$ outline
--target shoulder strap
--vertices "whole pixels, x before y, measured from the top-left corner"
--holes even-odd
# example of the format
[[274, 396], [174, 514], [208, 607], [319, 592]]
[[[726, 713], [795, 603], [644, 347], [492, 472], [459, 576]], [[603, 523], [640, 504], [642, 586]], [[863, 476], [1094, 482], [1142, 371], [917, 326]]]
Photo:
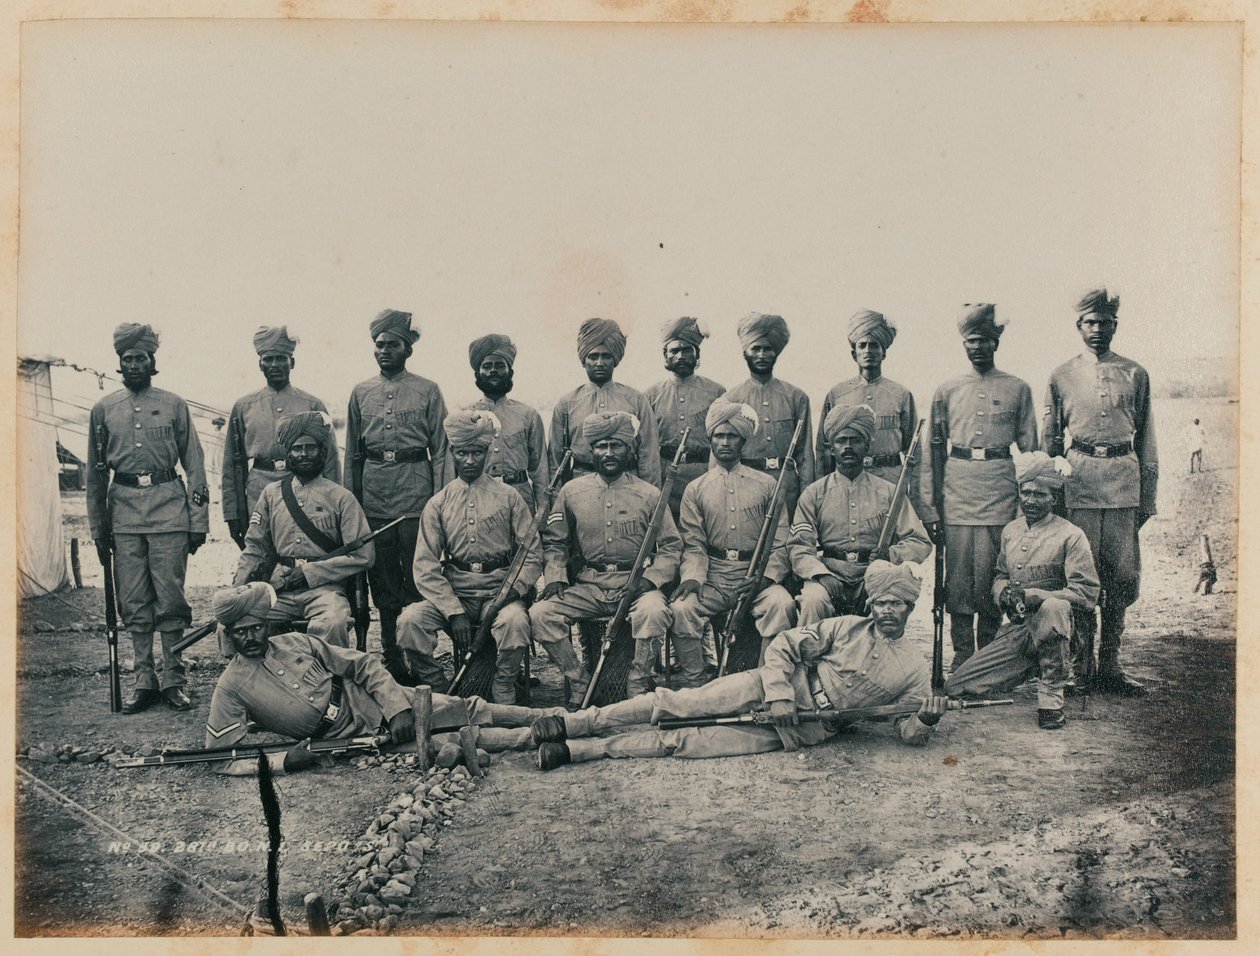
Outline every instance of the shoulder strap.
[[330, 552], [340, 547], [341, 542], [330, 537], [315, 526], [301, 508], [292, 489], [293, 476], [288, 476], [281, 480], [281, 491], [283, 500], [289, 514], [301, 530], [309, 537], [311, 541], [326, 552]]

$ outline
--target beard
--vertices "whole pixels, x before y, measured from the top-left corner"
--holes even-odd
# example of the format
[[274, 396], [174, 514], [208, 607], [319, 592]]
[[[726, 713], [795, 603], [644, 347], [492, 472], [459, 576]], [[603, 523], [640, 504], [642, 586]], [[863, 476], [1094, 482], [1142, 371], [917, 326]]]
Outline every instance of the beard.
[[510, 368], [504, 376], [493, 375], [488, 377], [482, 375], [479, 370], [474, 372], [476, 387], [485, 394], [505, 395], [511, 392], [513, 386], [514, 370]]
[[321, 455], [315, 459], [304, 458], [299, 460], [287, 456], [286, 463], [287, 470], [303, 481], [308, 481], [322, 474], [326, 460], [326, 455]]

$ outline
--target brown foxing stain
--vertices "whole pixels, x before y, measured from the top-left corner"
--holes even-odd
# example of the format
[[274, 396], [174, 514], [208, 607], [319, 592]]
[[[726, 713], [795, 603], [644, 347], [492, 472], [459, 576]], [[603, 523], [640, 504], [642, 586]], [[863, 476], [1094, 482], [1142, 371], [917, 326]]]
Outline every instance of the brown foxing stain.
[[396, 4], [387, 0], [377, 5], [375, 9], [376, 16], [380, 18], [387, 18], [392, 16], [396, 9]]
[[301, 0], [280, 0], [279, 7], [282, 15], [287, 18], [292, 18], [300, 16], [302, 12], [300, 9]]
[[806, 22], [812, 20], [814, 15], [810, 9], [808, 3], [802, 3], [786, 12], [783, 17], [783, 22]]
[[888, 23], [888, 11], [892, 0], [859, 0], [848, 10], [847, 21], [857, 23]]
[[619, 11], [631, 10], [645, 5], [649, 0], [599, 0], [600, 5], [612, 10]]
[[728, 22], [734, 17], [733, 4], [728, 0], [677, 0], [662, 7], [658, 19], [663, 21], [686, 22]]

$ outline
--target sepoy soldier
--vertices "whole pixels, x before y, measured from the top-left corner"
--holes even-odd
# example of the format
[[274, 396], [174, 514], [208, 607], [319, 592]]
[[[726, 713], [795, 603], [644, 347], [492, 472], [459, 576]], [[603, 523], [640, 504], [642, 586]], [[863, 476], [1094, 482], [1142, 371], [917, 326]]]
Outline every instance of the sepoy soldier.
[[[117, 326], [113, 339], [125, 388], [98, 401], [90, 412], [86, 500], [90, 527], [103, 566], [113, 551], [120, 617], [131, 634], [134, 653], [134, 691], [121, 710], [129, 714], [144, 710], [162, 698], [179, 711], [190, 707], [182, 657], [172, 650], [191, 621], [191, 610], [183, 592], [188, 555], [196, 552], [207, 538], [209, 496], [202, 449], [186, 403], [180, 397], [151, 385], [159, 336], [149, 325], [126, 323]], [[161, 673], [154, 673], [153, 631], [160, 632], [162, 653]], [[181, 465], [187, 485], [175, 468]]]
[[[404, 744], [416, 738], [413, 710], [414, 690], [398, 685], [376, 658], [353, 649], [331, 645], [310, 634], [293, 633], [270, 636], [266, 623], [276, 594], [267, 583], [259, 582], [216, 592], [214, 603], [215, 618], [225, 627], [236, 653], [216, 683], [207, 720], [205, 743], [206, 748], [232, 747], [246, 737], [251, 721], [260, 730], [302, 740], [287, 752], [268, 755], [273, 772], [292, 772], [306, 768], [318, 759], [304, 745], [308, 739], [369, 735], [386, 726], [394, 744]], [[472, 725], [477, 731], [477, 745], [489, 751], [529, 749], [533, 743], [528, 723], [541, 713], [564, 714], [563, 708], [540, 710], [492, 704], [476, 697], [463, 699], [433, 694], [433, 727]], [[221, 762], [217, 772], [240, 776], [256, 772], [256, 758]], [[433, 733], [434, 746], [459, 740], [456, 733]]]
[[1016, 517], [1018, 497], [1010, 445], [1026, 452], [1037, 449], [1036, 428], [1030, 388], [1023, 380], [995, 368], [993, 359], [1006, 323], [996, 321], [994, 304], [967, 305], [957, 324], [972, 370], [939, 386], [933, 398], [930, 427], [933, 466], [922, 470], [926, 490], [921, 495], [923, 519], [934, 543], [946, 545], [946, 587], [955, 669], [979, 647], [987, 646], [1001, 624], [1001, 613], [991, 599], [992, 579], [1003, 527]]
[[[562, 487], [543, 526], [544, 589], [530, 611], [533, 635], [569, 682], [569, 703], [581, 702], [591, 677], [576, 655], [568, 632], [571, 622], [612, 615], [629, 580], [637, 554], [652, 519], [661, 491], [629, 472], [635, 457], [637, 422], [629, 413], [591, 414], [582, 423], [583, 441], [590, 449], [598, 472], [574, 478]], [[654, 642], [663, 639], [672, 618], [661, 588], [673, 582], [678, 568], [681, 545], [673, 519], [666, 509], [650, 566], [642, 576], [628, 616], [636, 650], [627, 680], [629, 694], [646, 691], [654, 657]]]
[[[787, 546], [794, 572], [804, 581], [798, 599], [800, 624], [807, 625], [833, 616], [865, 614], [867, 598], [863, 582], [896, 492], [896, 486], [864, 469], [870, 443], [877, 431], [877, 418], [869, 406], [834, 405], [821, 426], [835, 470], [807, 487], [801, 496]], [[892, 564], [923, 561], [932, 551], [926, 532], [907, 501], [898, 513], [887, 557]]]
[[[816, 455], [816, 473], [824, 477], [835, 469], [835, 461], [823, 427], [830, 410], [839, 405], [866, 405], [874, 411], [876, 425], [863, 466], [870, 474], [896, 484], [899, 478], [904, 454], [909, 450], [918, 421], [914, 397], [905, 387], [883, 376], [882, 365], [897, 332], [896, 327], [879, 312], [860, 310], [850, 318], [847, 335], [859, 374], [834, 386], [827, 394], [820, 413]], [[919, 462], [912, 462], [907, 490], [917, 513], [919, 489]]]
[[[492, 412], [468, 408], [447, 416], [444, 425], [457, 477], [436, 493], [423, 509], [412, 574], [423, 600], [405, 609], [398, 622], [398, 640], [408, 667], [419, 681], [442, 692], [449, 684], [435, 658], [439, 630], [445, 630], [462, 648], [468, 648], [475, 629], [473, 622], [489, 616], [492, 622], [490, 633], [498, 650], [492, 697], [503, 704], [514, 701], [514, 680], [528, 650], [530, 635], [529, 618], [522, 602], [541, 573], [541, 553], [535, 536], [531, 542], [532, 525], [529, 506], [518, 492], [483, 473], [491, 446], [501, 443], [500, 424]], [[492, 604], [519, 546], [528, 546], [526, 561], [507, 601], [498, 607]]]
[[[1116, 329], [1119, 297], [1109, 298], [1106, 288], [1087, 293], [1077, 305], [1077, 327], [1088, 350], [1053, 371], [1048, 389], [1044, 434], [1049, 448], [1062, 451], [1066, 431], [1072, 440], [1065, 453], [1075, 476], [1066, 491], [1067, 518], [1084, 531], [1092, 549], [1102, 588], [1098, 673], [1095, 687], [1104, 692], [1137, 697], [1145, 689], [1122, 672], [1119, 656], [1127, 608], [1138, 598], [1140, 579], [1139, 530], [1156, 510], [1158, 461], [1148, 373], [1141, 365], [1110, 350]], [[1093, 610], [1076, 613], [1077, 638], [1095, 629]]]
[[[255, 332], [253, 343], [266, 384], [265, 388], [237, 400], [230, 413], [223, 451], [222, 484], [223, 513], [233, 540], [243, 549], [249, 519], [265, 486], [285, 476], [287, 451], [277, 441], [277, 424], [282, 418], [307, 411], [328, 412], [322, 400], [290, 385], [290, 374], [295, 365], [294, 351], [299, 340], [289, 337], [286, 326], [264, 327]], [[326, 451], [323, 476], [334, 482], [341, 481], [340, 461], [334, 442]]]
[[694, 372], [699, 363], [701, 343], [709, 335], [696, 318], [683, 317], [666, 323], [662, 330], [664, 362], [670, 377], [644, 390], [658, 422], [663, 485], [664, 471], [674, 458], [684, 429], [690, 428], [687, 445], [679, 464], [678, 476], [671, 490], [670, 509], [677, 522], [684, 488], [708, 469], [709, 445], [706, 437], [705, 416], [712, 403], [726, 391], [723, 386]]
[[794, 625], [795, 609], [791, 596], [781, 584], [789, 569], [785, 550], [787, 522], [779, 521], [763, 579], [744, 581], [775, 489], [775, 480], [739, 462], [743, 447], [754, 436], [759, 419], [749, 406], [717, 400], [709, 407], [705, 424], [716, 465], [688, 485], [683, 496], [680, 523], [683, 551], [680, 583], [673, 593], [671, 604], [673, 644], [683, 671], [684, 686], [695, 687], [703, 683], [705, 663], [701, 641], [707, 619], [733, 608], [750, 588], [757, 590], [751, 614], [764, 645], [775, 635]]
[[723, 398], [729, 402], [746, 404], [757, 412], [761, 425], [759, 435], [745, 447], [743, 464], [777, 477], [777, 472], [783, 467], [797, 419], [804, 418], [805, 424], [796, 454], [798, 466], [795, 473], [785, 476], [785, 513], [789, 518], [794, 514], [800, 491], [815, 479], [815, 467], [808, 396], [801, 390], [774, 376], [774, 368], [791, 335], [783, 317], [753, 312], [738, 323], [737, 334], [751, 375], [749, 379], [729, 390]]
[[[536, 410], [507, 396], [513, 386], [513, 369], [517, 350], [509, 337], [491, 333], [475, 340], [469, 345], [469, 356], [477, 387], [484, 395], [469, 407], [491, 412], [500, 423], [500, 431], [487, 450], [485, 476], [516, 489], [534, 511], [537, 506], [537, 494], [547, 486], [549, 479], [544, 428], [541, 417]], [[452, 457], [449, 468], [452, 475], [458, 470]]]
[[[356, 386], [350, 396], [347, 422], [345, 482], [360, 502], [373, 530], [401, 515], [419, 515], [426, 501], [448, 480], [448, 456], [442, 422], [447, 412], [440, 389], [434, 382], [408, 372], [405, 365], [420, 334], [409, 313], [386, 308], [369, 324], [379, 375]], [[408, 520], [375, 539], [376, 560], [369, 575], [370, 589], [380, 616], [382, 652], [386, 666], [396, 675], [406, 676], [396, 644], [396, 620], [403, 607], [420, 599], [411, 575], [419, 523]]]
[[264, 486], [250, 521], [233, 583], [239, 586], [267, 574], [280, 597], [266, 616], [269, 623], [306, 619], [310, 634], [339, 647], [349, 647], [352, 613], [344, 588], [355, 575], [372, 566], [376, 553], [371, 542], [348, 554], [320, 561], [327, 553], [368, 534], [370, 528], [360, 504], [346, 488], [326, 477], [326, 457], [336, 452], [331, 420], [325, 412], [311, 411], [283, 418], [277, 426], [277, 443], [286, 450], [286, 477]]
[[639, 421], [637, 454], [630, 467], [637, 477], [659, 487], [662, 482], [657, 420], [648, 400], [641, 392], [613, 380], [613, 372], [625, 354], [626, 338], [615, 321], [592, 317], [581, 324], [577, 339], [577, 352], [589, 381], [558, 400], [553, 411], [548, 447], [549, 467], [552, 474], [558, 469], [566, 451], [571, 448], [574, 454], [572, 473], [563, 480], [597, 471], [589, 444], [583, 433], [582, 424], [589, 415], [627, 412]]
[[[672, 756], [688, 758], [716, 757], [796, 749], [825, 742], [841, 730], [838, 722], [798, 722], [798, 710], [845, 709], [901, 703], [921, 703], [917, 713], [897, 719], [894, 725], [903, 743], [924, 744], [945, 711], [948, 699], [931, 695], [927, 663], [901, 639], [921, 585], [908, 569], [876, 560], [866, 571], [866, 588], [871, 597], [872, 617], [840, 617], [785, 631], [770, 642], [762, 668], [723, 676], [698, 689], [659, 690], [610, 705], [561, 715], [540, 716], [532, 725], [540, 769], [547, 770], [569, 763], [611, 758]], [[693, 718], [743, 713], [768, 707], [775, 724], [694, 727], [663, 731], [658, 728], [591, 738], [604, 730], [658, 721], [663, 717]]]
[[1012, 618], [986, 646], [953, 671], [946, 685], [947, 694], [981, 694], [1019, 684], [1033, 667], [1038, 670], [1038, 723], [1042, 729], [1060, 729], [1066, 721], [1063, 715], [1064, 689], [1070, 677], [1069, 647], [1074, 609], [1092, 612], [1099, 591], [1092, 553], [1084, 531], [1052, 512], [1053, 500], [1073, 471], [1066, 461], [1036, 451], [1015, 460], [1021, 515], [1003, 529], [993, 585], [994, 599]]

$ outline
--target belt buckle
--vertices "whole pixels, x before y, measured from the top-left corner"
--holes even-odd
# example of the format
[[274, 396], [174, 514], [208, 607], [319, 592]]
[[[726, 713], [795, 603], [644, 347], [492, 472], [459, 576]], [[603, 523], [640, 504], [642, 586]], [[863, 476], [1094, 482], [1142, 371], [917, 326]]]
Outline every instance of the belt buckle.
[[850, 552], [845, 552], [844, 560], [850, 563], [857, 563], [859, 559], [859, 555], [858, 552], [848, 551]]
[[279, 471], [285, 471], [287, 467], [287, 461], [282, 459], [273, 461], [274, 470]]
[[863, 460], [863, 464], [864, 468], [868, 468], [872, 467], [873, 463], [873, 456], [866, 456]]
[[765, 462], [767, 470], [778, 470], [781, 466], [781, 459], [777, 457], [773, 458], [766, 458]]
[[152, 486], [153, 482], [152, 474], [145, 473], [147, 474], [141, 474], [137, 476], [138, 486], [146, 488]]
[[396, 461], [396, 452], [393, 450], [388, 450], [383, 452], [383, 461], [392, 463]]
[[1098, 458], [1104, 458], [1108, 457], [1109, 451], [1109, 447], [1105, 445], [1093, 445], [1092, 456]]
[[332, 703], [330, 702], [325, 711], [324, 718], [331, 722], [336, 720], [340, 712], [341, 705]]
[[731, 561], [739, 561], [739, 551], [736, 549], [725, 549], [725, 559]]
[[474, 562], [470, 562], [468, 566], [471, 573], [483, 573], [484, 562], [479, 561]]
[[973, 461], [982, 461], [986, 460], [985, 449], [981, 448], [972, 447], [969, 449], [970, 455], [970, 459]]

